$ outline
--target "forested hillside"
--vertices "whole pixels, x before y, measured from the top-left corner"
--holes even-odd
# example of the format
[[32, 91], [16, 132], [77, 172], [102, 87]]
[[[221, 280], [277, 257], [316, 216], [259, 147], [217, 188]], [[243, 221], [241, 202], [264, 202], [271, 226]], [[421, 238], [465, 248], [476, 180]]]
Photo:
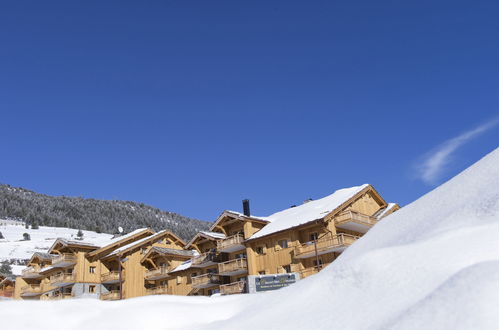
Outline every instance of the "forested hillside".
[[22, 188], [13, 187], [9, 185], [0, 184], [0, 218], [22, 219], [29, 224], [89, 230], [98, 232], [115, 233], [119, 226], [123, 227], [126, 232], [143, 227], [150, 227], [156, 230], [168, 229], [186, 240], [191, 238], [197, 231], [208, 229], [209, 223], [152, 207], [144, 204], [129, 201], [88, 199], [79, 197], [51, 196], [41, 194]]

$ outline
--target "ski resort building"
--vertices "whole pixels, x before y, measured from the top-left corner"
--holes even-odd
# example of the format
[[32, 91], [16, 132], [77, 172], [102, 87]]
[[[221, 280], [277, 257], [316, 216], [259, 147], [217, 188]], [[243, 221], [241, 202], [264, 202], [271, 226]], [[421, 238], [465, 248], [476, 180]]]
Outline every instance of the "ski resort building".
[[0, 274], [0, 297], [11, 298], [15, 297], [14, 296], [15, 286], [15, 279], [13, 276], [5, 275]]
[[137, 230], [125, 235], [103, 242], [86, 242], [78, 240], [57, 239], [47, 253], [35, 253], [18, 279], [14, 296], [19, 299], [35, 299], [46, 300], [63, 299], [84, 296], [112, 300], [128, 297], [142, 296], [146, 294], [146, 288], [144, 284], [145, 269], [140, 263], [142, 256], [150, 247], [158, 245], [163, 247], [182, 250], [186, 244], [179, 238], [167, 230], [156, 233], [152, 230], [146, 228]]

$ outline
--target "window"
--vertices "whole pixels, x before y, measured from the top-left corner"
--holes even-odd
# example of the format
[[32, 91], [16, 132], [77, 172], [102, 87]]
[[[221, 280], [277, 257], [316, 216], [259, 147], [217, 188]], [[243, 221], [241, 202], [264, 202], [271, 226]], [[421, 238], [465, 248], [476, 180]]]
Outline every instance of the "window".
[[264, 255], [265, 253], [265, 247], [263, 246], [257, 246], [255, 249], [256, 254], [260, 255]]
[[177, 284], [181, 284], [182, 282], [182, 276], [177, 276], [176, 278], [176, 282]]
[[265, 275], [266, 274], [265, 270], [261, 270], [263, 271], [258, 271], [258, 274], [261, 275]]
[[316, 232], [312, 233], [311, 233], [309, 237], [310, 239], [308, 240], [313, 241], [318, 239], [318, 233]]
[[287, 248], [288, 248], [288, 240], [286, 239], [282, 240], [280, 240], [279, 239], [278, 244], [282, 249]]
[[286, 274], [287, 273], [291, 273], [291, 265], [285, 265], [282, 267]]
[[141, 248], [141, 254], [143, 254], [143, 255], [147, 253], [147, 248]]
[[96, 286], [94, 285], [90, 285], [89, 288], [89, 293], [95, 293], [96, 291]]
[[197, 276], [197, 273], [195, 272], [190, 275], [192, 281], [192, 278]]
[[89, 269], [89, 273], [90, 273], [94, 274], [96, 270], [96, 267], [94, 266], [90, 266]]

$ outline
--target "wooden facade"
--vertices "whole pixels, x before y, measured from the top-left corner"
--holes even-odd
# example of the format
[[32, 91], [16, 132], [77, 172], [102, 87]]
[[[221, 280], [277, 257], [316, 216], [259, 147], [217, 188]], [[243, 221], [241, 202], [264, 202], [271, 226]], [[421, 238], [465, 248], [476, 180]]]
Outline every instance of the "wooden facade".
[[76, 241], [57, 240], [46, 254], [35, 253], [16, 284], [15, 297], [25, 299], [65, 299], [85, 294], [94, 294], [104, 300], [114, 300], [149, 295], [167, 294], [174, 295], [211, 295], [219, 293], [223, 295], [248, 293], [248, 277], [292, 273], [297, 273], [303, 278], [313, 275], [332, 262], [346, 249], [362, 236], [382, 218], [399, 209], [399, 205], [392, 203], [388, 204], [370, 184], [356, 187], [355, 193], [337, 201], [333, 208], [320, 212], [320, 216], [312, 214], [310, 219], [296, 219], [300, 206], [283, 211], [286, 217], [280, 219], [281, 224], [276, 226], [272, 216], [261, 218], [226, 210], [218, 217], [209, 230], [197, 233], [187, 244], [168, 230], [155, 233], [149, 229], [143, 229], [101, 247]]

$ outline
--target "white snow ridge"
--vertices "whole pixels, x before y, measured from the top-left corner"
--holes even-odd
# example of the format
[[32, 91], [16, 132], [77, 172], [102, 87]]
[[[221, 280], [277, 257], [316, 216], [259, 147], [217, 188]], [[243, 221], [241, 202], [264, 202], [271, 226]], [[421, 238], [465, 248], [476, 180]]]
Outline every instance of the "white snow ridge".
[[385, 218], [362, 238], [348, 249], [331, 265], [318, 274], [305, 279], [289, 287], [269, 293], [210, 298], [201, 297], [151, 296], [116, 302], [104, 302], [92, 300], [66, 300], [50, 302], [9, 301], [0, 303], [0, 318], [8, 329], [108, 329], [498, 329], [499, 320], [499, 149], [496, 150], [448, 182], [395, 213]]

